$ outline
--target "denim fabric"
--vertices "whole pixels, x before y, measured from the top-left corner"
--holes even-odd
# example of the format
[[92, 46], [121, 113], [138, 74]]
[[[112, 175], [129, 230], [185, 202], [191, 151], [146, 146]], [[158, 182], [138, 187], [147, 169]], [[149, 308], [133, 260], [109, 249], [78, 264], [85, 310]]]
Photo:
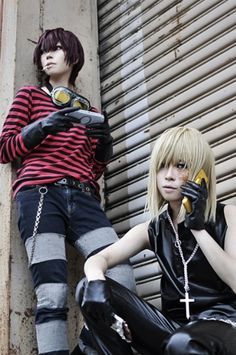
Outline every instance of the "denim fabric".
[[[35, 241], [32, 237], [40, 198], [39, 187], [26, 188], [18, 192], [16, 198], [18, 213], [18, 224], [22, 240], [24, 241], [28, 257], [31, 261], [30, 268], [37, 297], [36, 318], [36, 331], [39, 353], [42, 355], [46, 354], [55, 355], [60, 353], [69, 355], [69, 349], [66, 328], [67, 315], [68, 311], [67, 304], [67, 264], [65, 248], [65, 241], [76, 248], [85, 258], [119, 239], [96, 198], [88, 194], [67, 186], [48, 185], [48, 191], [45, 195]], [[135, 283], [131, 265], [123, 264], [109, 270], [107, 275], [134, 291]], [[63, 337], [61, 332], [63, 328]]]
[[[48, 192], [45, 196], [38, 232], [39, 233], [57, 233], [66, 236], [66, 241], [73, 245], [80, 236], [96, 229], [107, 227], [111, 228], [111, 225], [102, 209], [98, 200], [92, 196], [75, 189], [65, 186], [61, 187], [52, 185], [48, 185]], [[39, 191], [39, 187], [34, 187], [18, 192], [16, 198], [19, 215], [19, 219], [18, 223], [21, 236], [24, 242], [32, 235], [40, 196]]]

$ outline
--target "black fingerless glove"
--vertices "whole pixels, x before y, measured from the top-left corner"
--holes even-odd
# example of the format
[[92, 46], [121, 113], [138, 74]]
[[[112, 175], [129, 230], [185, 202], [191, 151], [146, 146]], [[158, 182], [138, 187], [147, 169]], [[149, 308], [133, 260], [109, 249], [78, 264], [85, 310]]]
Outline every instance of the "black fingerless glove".
[[199, 230], [201, 230], [205, 228], [204, 223], [205, 225], [205, 215], [206, 203], [208, 196], [207, 186], [205, 180], [203, 179], [202, 178], [201, 185], [199, 185], [192, 181], [188, 181], [185, 185], [181, 186], [182, 194], [187, 197], [190, 201], [192, 206], [192, 210], [191, 213], [186, 213], [185, 220], [185, 226], [190, 229]]
[[111, 159], [113, 152], [113, 139], [111, 135], [109, 123], [108, 125], [108, 117], [106, 112], [104, 110], [103, 114], [105, 118], [104, 122], [103, 123], [99, 123], [93, 124], [87, 126], [87, 135], [94, 138], [98, 138], [98, 143], [96, 148], [95, 157], [97, 160], [103, 162], [108, 161]]
[[26, 126], [22, 130], [22, 135], [23, 141], [27, 149], [32, 149], [39, 144], [45, 139], [48, 134], [56, 135], [59, 132], [63, 132], [68, 131], [72, 126], [73, 128], [73, 124], [68, 117], [64, 115], [76, 110], [78, 108], [69, 108], [59, 110], [49, 115], [45, 118], [41, 120], [38, 120]]
[[85, 286], [84, 294], [82, 302], [81, 307], [93, 321], [105, 323], [109, 327], [113, 322], [113, 315], [114, 311], [110, 303], [111, 295], [109, 287], [105, 280], [95, 280], [87, 283], [86, 288]]

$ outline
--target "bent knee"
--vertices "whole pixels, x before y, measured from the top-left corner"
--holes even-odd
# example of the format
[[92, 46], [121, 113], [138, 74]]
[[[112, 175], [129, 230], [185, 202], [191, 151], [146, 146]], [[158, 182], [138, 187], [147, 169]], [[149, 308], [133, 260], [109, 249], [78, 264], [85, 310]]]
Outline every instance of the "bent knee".
[[85, 284], [87, 281], [88, 280], [84, 277], [85, 278], [81, 279], [77, 285], [75, 295], [75, 299], [77, 303], [78, 303], [80, 307], [83, 299], [83, 297]]
[[210, 354], [198, 343], [197, 339], [193, 339], [189, 333], [183, 330], [178, 330], [172, 335], [171, 335], [166, 345], [164, 352], [165, 355], [180, 355], [178, 354], [187, 355], [193, 354], [196, 355], [205, 355]]

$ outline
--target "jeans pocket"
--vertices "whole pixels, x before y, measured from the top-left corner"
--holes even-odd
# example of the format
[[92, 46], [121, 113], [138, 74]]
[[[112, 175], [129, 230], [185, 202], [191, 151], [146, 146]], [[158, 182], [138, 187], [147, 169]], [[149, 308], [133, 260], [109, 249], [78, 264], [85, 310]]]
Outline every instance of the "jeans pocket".
[[20, 198], [26, 195], [34, 192], [38, 192], [40, 187], [41, 186], [31, 185], [33, 186], [28, 186], [24, 187], [20, 190], [17, 193], [15, 198], [18, 202]]

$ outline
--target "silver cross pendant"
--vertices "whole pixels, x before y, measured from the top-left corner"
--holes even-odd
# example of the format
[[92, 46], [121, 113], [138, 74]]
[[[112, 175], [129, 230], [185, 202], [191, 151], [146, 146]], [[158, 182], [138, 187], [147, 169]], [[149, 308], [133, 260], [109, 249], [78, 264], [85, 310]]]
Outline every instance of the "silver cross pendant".
[[187, 292], [185, 292], [185, 298], [181, 299], [180, 298], [180, 302], [185, 303], [186, 317], [188, 320], [190, 317], [190, 308], [189, 304], [190, 302], [194, 302], [196, 300], [189, 298], [189, 293]]

